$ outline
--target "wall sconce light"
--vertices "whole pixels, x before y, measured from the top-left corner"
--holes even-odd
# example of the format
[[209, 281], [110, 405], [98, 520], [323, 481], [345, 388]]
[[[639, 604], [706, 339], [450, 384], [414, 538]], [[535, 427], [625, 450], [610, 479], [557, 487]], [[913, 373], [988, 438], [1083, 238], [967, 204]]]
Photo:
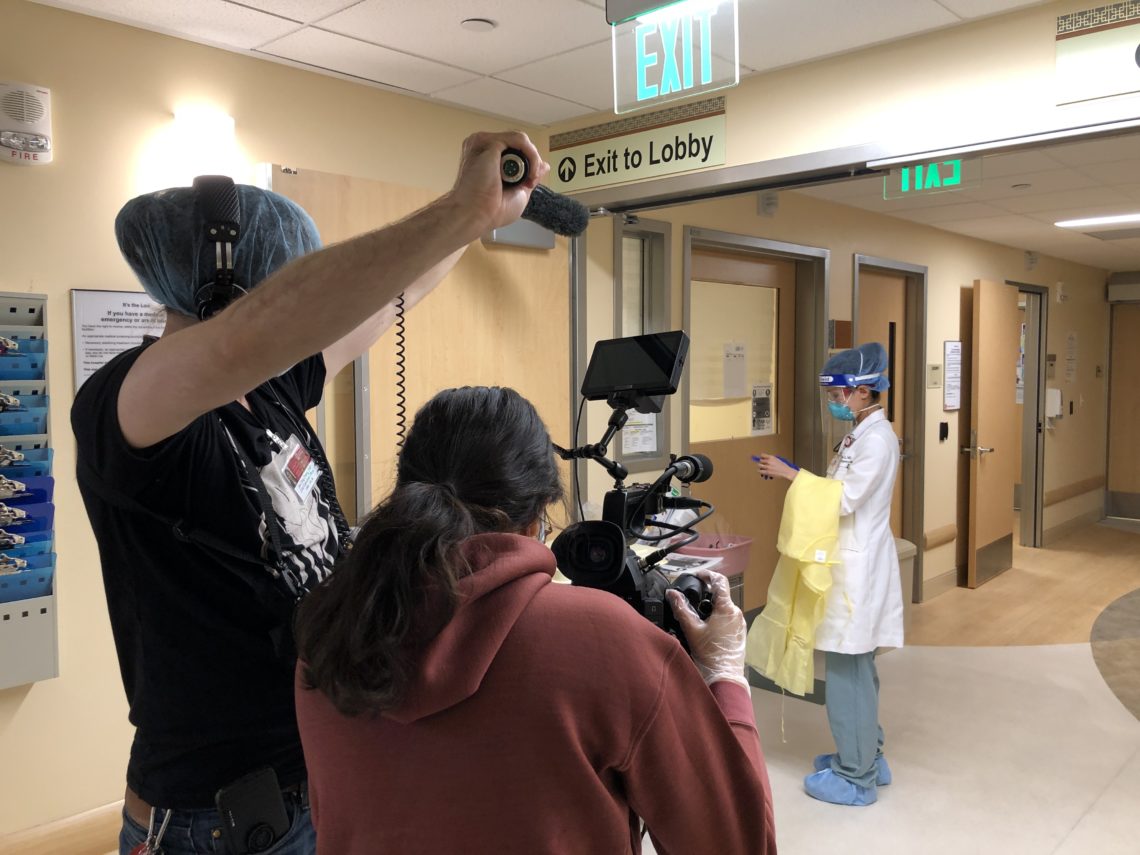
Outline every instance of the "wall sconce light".
[[243, 156], [236, 142], [234, 118], [222, 110], [207, 104], [194, 103], [181, 105], [175, 109], [172, 120], [156, 130], [141, 155], [136, 180], [136, 192], [143, 193], [176, 186], [190, 186], [194, 177], [205, 174], [226, 175], [240, 183], [249, 181], [251, 166]]

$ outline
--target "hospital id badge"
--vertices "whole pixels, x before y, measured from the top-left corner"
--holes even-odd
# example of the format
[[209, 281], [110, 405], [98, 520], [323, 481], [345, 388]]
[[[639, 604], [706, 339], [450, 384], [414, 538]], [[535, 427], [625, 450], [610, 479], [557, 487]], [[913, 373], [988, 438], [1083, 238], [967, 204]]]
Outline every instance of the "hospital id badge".
[[295, 436], [291, 436], [285, 448], [285, 462], [282, 467], [282, 473], [302, 502], [306, 500], [311, 492], [319, 476], [319, 467], [309, 453]]

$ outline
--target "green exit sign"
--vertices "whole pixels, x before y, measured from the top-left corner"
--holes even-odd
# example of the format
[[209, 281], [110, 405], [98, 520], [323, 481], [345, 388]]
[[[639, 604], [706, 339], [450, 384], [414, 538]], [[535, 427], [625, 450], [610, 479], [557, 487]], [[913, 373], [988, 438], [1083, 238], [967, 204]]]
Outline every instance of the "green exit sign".
[[981, 160], [949, 159], [911, 165], [894, 169], [884, 179], [883, 199], [892, 199], [959, 190], [980, 186], [982, 182]]

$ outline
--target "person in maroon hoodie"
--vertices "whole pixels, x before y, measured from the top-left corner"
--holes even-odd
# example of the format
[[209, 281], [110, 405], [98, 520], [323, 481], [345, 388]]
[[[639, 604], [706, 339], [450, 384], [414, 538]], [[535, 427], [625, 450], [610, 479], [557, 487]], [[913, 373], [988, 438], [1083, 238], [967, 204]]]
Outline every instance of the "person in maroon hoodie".
[[661, 855], [776, 853], [771, 793], [743, 667], [745, 624], [722, 575], [705, 572], [715, 598], [714, 613], [702, 622], [680, 595], [669, 594], [694, 655], [609, 592], [552, 583], [556, 560], [543, 543], [546, 507], [563, 496], [549, 434], [532, 405], [510, 388], [467, 387], [440, 392], [418, 412], [399, 457], [395, 489], [371, 512], [346, 560], [300, 606], [296, 628], [299, 656], [296, 689], [298, 723], [307, 765], [318, 852], [339, 855], [501, 853], [597, 855], [641, 852], [642, 821]]

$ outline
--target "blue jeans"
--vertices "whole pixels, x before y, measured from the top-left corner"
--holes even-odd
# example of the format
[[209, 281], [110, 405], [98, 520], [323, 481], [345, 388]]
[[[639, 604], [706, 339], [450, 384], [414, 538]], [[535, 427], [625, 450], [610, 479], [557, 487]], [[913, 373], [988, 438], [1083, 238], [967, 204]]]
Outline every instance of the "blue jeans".
[[[179, 810], [174, 808], [171, 812], [171, 819], [160, 843], [162, 855], [234, 855], [226, 845], [221, 832], [222, 821], [216, 809]], [[285, 794], [286, 806], [290, 821], [289, 832], [261, 855], [316, 855], [316, 837], [312, 824], [308, 805], [302, 805], [297, 795]], [[147, 830], [124, 812], [119, 842], [119, 855], [128, 855], [134, 847], [146, 840]], [[155, 811], [155, 832], [160, 828], [167, 812], [161, 809]]]

